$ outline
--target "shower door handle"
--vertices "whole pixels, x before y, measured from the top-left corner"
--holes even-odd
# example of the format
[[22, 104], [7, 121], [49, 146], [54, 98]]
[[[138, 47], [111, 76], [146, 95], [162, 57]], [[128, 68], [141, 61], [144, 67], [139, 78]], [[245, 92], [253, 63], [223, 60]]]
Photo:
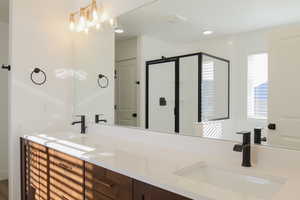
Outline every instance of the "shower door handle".
[[9, 65], [4, 65], [3, 63], [2, 68], [3, 69], [7, 69], [9, 72], [11, 70], [11, 66]]

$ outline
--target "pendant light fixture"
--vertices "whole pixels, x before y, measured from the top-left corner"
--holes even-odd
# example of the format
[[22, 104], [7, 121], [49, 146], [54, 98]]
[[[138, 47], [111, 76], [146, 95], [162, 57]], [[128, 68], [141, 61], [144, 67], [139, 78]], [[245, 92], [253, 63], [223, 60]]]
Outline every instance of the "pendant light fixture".
[[[97, 5], [97, 1], [96, 0], [92, 0], [90, 4], [85, 7], [80, 8], [80, 10], [75, 12], [71, 13], [69, 19], [69, 27], [71, 31], [82, 32], [88, 33], [90, 29], [94, 27], [96, 30], [100, 30], [102, 26], [102, 22], [103, 23], [110, 20], [110, 19], [105, 17], [107, 15], [101, 7]], [[106, 18], [105, 21], [104, 19], [103, 21], [104, 17]]]

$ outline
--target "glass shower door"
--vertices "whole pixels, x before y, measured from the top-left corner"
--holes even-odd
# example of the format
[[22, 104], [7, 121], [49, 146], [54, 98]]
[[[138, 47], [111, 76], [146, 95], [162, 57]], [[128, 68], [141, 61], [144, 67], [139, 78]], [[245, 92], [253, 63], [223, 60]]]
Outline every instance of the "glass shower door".
[[174, 133], [175, 129], [175, 118], [174, 114], [175, 106], [175, 61], [167, 62], [149, 65], [149, 69], [148, 82], [149, 83], [148, 87], [149, 91], [148, 95], [148, 107], [149, 111], [148, 118], [148, 128], [151, 130], [166, 132], [170, 132]]

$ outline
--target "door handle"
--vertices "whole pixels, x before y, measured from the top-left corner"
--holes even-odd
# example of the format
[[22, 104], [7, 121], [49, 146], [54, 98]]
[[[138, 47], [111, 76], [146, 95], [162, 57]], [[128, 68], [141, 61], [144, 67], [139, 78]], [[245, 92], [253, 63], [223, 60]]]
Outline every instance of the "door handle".
[[137, 113], [133, 113], [132, 116], [132, 117], [136, 118], [137, 117]]
[[4, 65], [3, 63], [2, 68], [3, 69], [7, 69], [9, 72], [11, 70], [11, 66], [9, 65]]

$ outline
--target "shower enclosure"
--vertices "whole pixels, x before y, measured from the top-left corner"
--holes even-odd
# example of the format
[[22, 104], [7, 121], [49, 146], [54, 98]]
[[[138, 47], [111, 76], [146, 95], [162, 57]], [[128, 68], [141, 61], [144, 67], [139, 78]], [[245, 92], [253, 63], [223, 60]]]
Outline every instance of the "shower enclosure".
[[153, 130], [166, 132], [185, 133], [190, 133], [194, 131], [195, 123], [202, 122], [229, 119], [230, 93], [230, 62], [231, 61], [201, 52], [198, 53], [154, 60], [146, 62], [146, 95], [145, 128]]

